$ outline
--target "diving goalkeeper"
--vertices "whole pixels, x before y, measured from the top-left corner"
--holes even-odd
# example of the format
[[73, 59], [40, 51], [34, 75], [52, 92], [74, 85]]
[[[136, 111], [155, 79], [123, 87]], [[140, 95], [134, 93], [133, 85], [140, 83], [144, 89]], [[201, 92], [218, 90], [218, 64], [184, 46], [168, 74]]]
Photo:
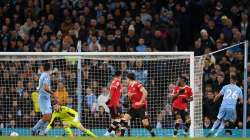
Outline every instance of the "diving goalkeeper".
[[60, 106], [59, 104], [55, 104], [57, 105], [54, 105], [54, 111], [52, 115], [52, 118], [45, 131], [45, 135], [51, 129], [51, 125], [53, 122], [55, 118], [59, 118], [62, 121], [64, 128], [65, 131], [68, 136], [73, 136], [73, 131], [72, 133], [71, 127], [74, 127], [79, 129], [84, 132], [85, 132], [86, 135], [94, 137], [97, 137], [94, 133], [87, 129], [83, 127], [79, 120], [78, 115], [78, 113], [74, 110], [70, 108], [65, 106]]

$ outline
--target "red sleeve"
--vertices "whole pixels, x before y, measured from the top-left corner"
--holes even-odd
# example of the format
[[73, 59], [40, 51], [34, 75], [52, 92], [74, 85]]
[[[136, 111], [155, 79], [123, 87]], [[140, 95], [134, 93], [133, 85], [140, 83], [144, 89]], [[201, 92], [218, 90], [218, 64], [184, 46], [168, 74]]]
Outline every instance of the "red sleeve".
[[172, 94], [172, 96], [176, 94], [179, 89], [177, 86], [172, 90], [171, 96]]
[[193, 89], [189, 87], [188, 90], [188, 95], [189, 97], [193, 96], [192, 90]]
[[110, 89], [110, 94], [113, 95], [113, 94], [117, 88], [118, 86], [117, 85], [117, 81], [113, 81], [111, 84]]
[[110, 94], [111, 96], [115, 93], [116, 89], [116, 88], [112, 86], [110, 90]]

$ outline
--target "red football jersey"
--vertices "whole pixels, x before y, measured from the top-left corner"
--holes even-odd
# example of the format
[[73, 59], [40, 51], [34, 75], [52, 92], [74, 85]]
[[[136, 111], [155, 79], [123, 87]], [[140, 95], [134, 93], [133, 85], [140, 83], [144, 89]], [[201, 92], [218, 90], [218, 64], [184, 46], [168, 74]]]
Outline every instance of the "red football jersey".
[[[143, 95], [143, 94], [140, 90], [141, 86], [142, 88], [143, 86], [140, 82], [136, 81], [137, 82], [132, 83], [129, 85], [128, 86], [128, 96], [130, 100], [132, 103], [132, 108], [135, 103], [140, 101]], [[147, 107], [147, 100], [144, 101], [144, 106], [141, 107]]]
[[110, 102], [108, 104], [109, 107], [116, 107], [120, 106], [120, 99], [123, 88], [121, 82], [121, 80], [116, 78], [112, 81], [112, 82], [110, 86]]
[[[188, 103], [186, 100], [191, 97], [192, 97], [192, 88], [186, 85], [185, 88], [184, 86], [185, 91], [182, 95], [181, 93], [174, 101], [173, 100], [172, 107], [178, 109], [183, 110], [187, 109]], [[172, 95], [174, 95], [178, 93], [180, 89], [180, 87], [176, 86], [172, 93]]]

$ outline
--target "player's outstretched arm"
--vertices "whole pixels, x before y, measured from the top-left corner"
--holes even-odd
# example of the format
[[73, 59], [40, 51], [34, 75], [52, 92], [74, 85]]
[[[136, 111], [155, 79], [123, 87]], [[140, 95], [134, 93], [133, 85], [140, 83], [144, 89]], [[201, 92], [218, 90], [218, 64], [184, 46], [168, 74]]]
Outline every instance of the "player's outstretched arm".
[[220, 93], [216, 95], [213, 101], [214, 102], [215, 102], [223, 95]]
[[45, 130], [44, 132], [46, 135], [51, 128], [52, 128], [51, 125], [56, 117], [57, 117], [57, 113], [55, 112], [53, 112], [51, 120]]
[[44, 84], [44, 90], [50, 94], [53, 95], [53, 92], [49, 89], [49, 85], [48, 84]]

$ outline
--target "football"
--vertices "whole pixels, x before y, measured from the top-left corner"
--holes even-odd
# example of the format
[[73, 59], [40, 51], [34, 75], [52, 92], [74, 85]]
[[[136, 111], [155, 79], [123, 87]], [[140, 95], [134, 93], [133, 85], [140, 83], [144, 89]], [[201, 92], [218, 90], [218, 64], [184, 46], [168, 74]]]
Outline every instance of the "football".
[[20, 135], [16, 132], [12, 132], [11, 131], [10, 136], [15, 136], [15, 137]]

